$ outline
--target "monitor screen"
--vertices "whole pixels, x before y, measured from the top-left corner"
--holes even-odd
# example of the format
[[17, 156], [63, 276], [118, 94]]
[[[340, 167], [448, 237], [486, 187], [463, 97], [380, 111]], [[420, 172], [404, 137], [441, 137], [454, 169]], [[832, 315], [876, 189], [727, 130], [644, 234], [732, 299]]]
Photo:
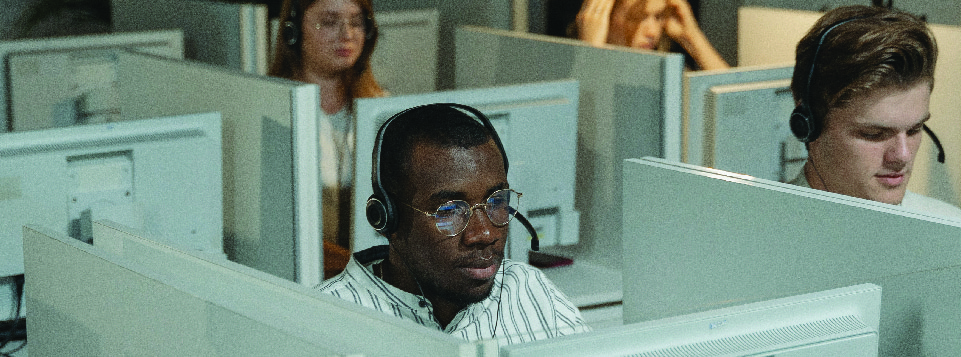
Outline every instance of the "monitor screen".
[[624, 272], [624, 323], [632, 323], [869, 282], [884, 288], [880, 322], [880, 356], [952, 355], [961, 349], [961, 340], [956, 339], [961, 317], [961, 285], [950, 283], [961, 278], [961, 222], [901, 207], [713, 169], [650, 158], [625, 160], [623, 236]]
[[223, 254], [222, 229], [221, 121], [218, 112], [123, 122], [8, 133], [0, 141], [0, 216], [4, 217], [0, 222], [0, 276], [23, 274], [22, 227], [26, 224], [41, 224], [83, 241], [91, 241], [91, 221], [99, 219], [110, 219], [143, 229], [168, 243], [216, 254]]
[[[33, 60], [11, 68], [7, 65], [11, 56], [43, 53], [53, 51], [82, 50], [95, 50], [100, 51], [110, 48], [127, 48], [138, 51], [166, 57], [182, 59], [184, 50], [183, 33], [179, 30], [161, 30], [163, 31], [131, 32], [65, 37], [0, 41], [0, 57], [5, 65], [0, 68], [0, 132], [35, 129], [51, 127], [49, 119], [33, 119], [20, 124], [12, 117], [11, 106], [13, 102], [8, 91], [12, 89], [11, 77], [18, 77], [18, 87], [23, 85], [35, 87], [42, 86], [50, 88], [50, 92], [41, 92], [46, 98], [32, 98], [23, 95], [23, 100], [53, 100], [52, 95], [60, 99], [54, 103], [64, 102], [67, 98], [76, 99], [92, 89], [102, 89], [95, 94], [102, 94], [105, 83], [110, 81], [109, 72], [88, 70], [96, 67], [84, 66], [84, 61], [43, 61]], [[52, 112], [56, 107], [52, 108], [48, 105], [43, 107]]]
[[[541, 246], [568, 245], [578, 241], [579, 214], [574, 205], [574, 195], [576, 164], [578, 82], [568, 80], [477, 89], [448, 91], [401, 96], [357, 100], [356, 166], [353, 222], [354, 238], [353, 250], [358, 251], [376, 245], [387, 244], [386, 239], [376, 233], [367, 221], [365, 213], [366, 202], [372, 193], [371, 180], [371, 153], [376, 135], [382, 123], [395, 114], [409, 108], [429, 103], [458, 103], [475, 107], [489, 118], [503, 144], [510, 163], [508, 178], [511, 188], [523, 193], [520, 210], [538, 230]], [[511, 224], [507, 255], [526, 262], [530, 234], [519, 224]]]
[[509, 357], [536, 356], [721, 356], [847, 356], [873, 357], [878, 355], [878, 333], [881, 304], [881, 288], [872, 283], [852, 286], [655, 320], [630, 324], [576, 335], [562, 336], [554, 339], [501, 347], [501, 355]]

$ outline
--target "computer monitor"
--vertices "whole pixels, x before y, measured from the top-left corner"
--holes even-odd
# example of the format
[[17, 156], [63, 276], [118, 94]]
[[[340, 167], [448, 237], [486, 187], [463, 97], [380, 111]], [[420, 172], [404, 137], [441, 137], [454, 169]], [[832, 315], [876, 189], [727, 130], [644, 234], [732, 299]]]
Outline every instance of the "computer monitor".
[[142, 234], [113, 223], [97, 222], [94, 241], [103, 245], [88, 245], [39, 226], [25, 227], [27, 326], [31, 355], [56, 355], [66, 351], [79, 355], [173, 355], [196, 356], [207, 355], [338, 356], [355, 355], [380, 356], [472, 356], [496, 354], [497, 343], [493, 340], [472, 342], [327, 295], [278, 277], [229, 261], [157, 243]]
[[501, 347], [501, 356], [509, 357], [536, 356], [732, 356], [852, 356], [869, 357], [878, 355], [878, 334], [882, 295], [881, 288], [872, 283], [853, 286], [724, 308], [652, 321], [635, 323], [586, 333], [559, 337], [554, 339]]
[[320, 108], [320, 93], [317, 85], [249, 74], [205, 63], [168, 59], [142, 54], [126, 52], [119, 55], [117, 64], [120, 111], [123, 120], [198, 112], [219, 111], [223, 119], [223, 177], [224, 247], [229, 259], [312, 287], [322, 280], [322, 267], [320, 209], [318, 117]]
[[736, 84], [718, 85], [710, 88], [705, 97], [704, 166], [753, 176], [774, 181], [789, 182], [799, 174], [807, 156], [806, 147], [793, 136], [785, 118], [789, 118], [795, 106], [789, 87], [791, 80], [776, 80]]
[[772, 65], [794, 65], [797, 44], [813, 25], [823, 14], [822, 12], [809, 11], [757, 6], [745, 6], [739, 8], [737, 13], [738, 65], [743, 66]]
[[952, 355], [961, 349], [961, 340], [957, 339], [961, 318], [961, 287], [956, 283], [961, 277], [961, 222], [883, 203], [711, 169], [652, 158], [625, 160], [624, 191], [624, 295], [623, 318], [626, 324], [870, 282], [884, 288], [880, 321], [880, 356]]
[[0, 276], [23, 274], [22, 227], [26, 224], [41, 224], [80, 240], [92, 240], [91, 225], [93, 220], [107, 218], [141, 228], [170, 244], [223, 255], [222, 230], [221, 120], [218, 112], [182, 116], [21, 132], [5, 133], [0, 141], [0, 216], [4, 217], [0, 222]]
[[[367, 221], [365, 211], [367, 200], [373, 192], [371, 184], [371, 153], [376, 135], [382, 123], [395, 114], [409, 108], [430, 103], [458, 103], [475, 107], [487, 116], [498, 133], [511, 164], [507, 177], [512, 188], [523, 193], [519, 209], [538, 230], [541, 246], [569, 245], [578, 242], [579, 214], [574, 205], [577, 148], [578, 96], [578, 81], [568, 80], [474, 89], [456, 90], [393, 97], [357, 99], [356, 104], [356, 166], [353, 221], [353, 250], [358, 251], [376, 245], [387, 244], [386, 239], [376, 233]], [[507, 255], [512, 259], [526, 261], [530, 247], [529, 234], [521, 224], [511, 224]]]
[[112, 30], [117, 31], [139, 31], [177, 28], [183, 31], [184, 43], [184, 58], [195, 60], [253, 74], [266, 75], [268, 60], [268, 10], [265, 3], [198, 0], [109, 0]]
[[[961, 26], [927, 24], [938, 44], [938, 60], [933, 78], [936, 85], [931, 93], [930, 106], [931, 119], [926, 123], [938, 136], [946, 154], [945, 164], [937, 162], [938, 150], [929, 138], [923, 139], [915, 160], [909, 190], [961, 206], [961, 155], [953, 153], [961, 153], [961, 135], [957, 134], [956, 128], [961, 127], [961, 116], [957, 115], [961, 110], [961, 81]], [[743, 7], [738, 10], [738, 47], [739, 65], [778, 65], [791, 64], [794, 60], [795, 48], [798, 42], [824, 13], [817, 12], [755, 7]]]
[[[99, 89], [101, 93], [107, 89], [105, 85], [111, 79], [102, 75], [102, 67], [91, 67], [82, 61], [61, 63], [53, 62], [32, 62], [16, 68], [17, 72], [9, 72], [8, 61], [12, 55], [41, 53], [51, 51], [82, 50], [102, 50], [110, 48], [129, 48], [138, 51], [173, 58], [183, 59], [183, 33], [178, 30], [165, 30], [163, 31], [131, 32], [80, 36], [0, 41], [0, 57], [5, 65], [0, 68], [0, 133], [9, 131], [38, 129], [52, 127], [44, 122], [39, 125], [30, 121], [20, 124], [12, 118], [12, 113], [9, 107], [12, 103], [8, 90], [13, 86], [10, 76], [29, 79], [18, 82], [28, 85], [44, 85], [56, 89], [44, 95], [79, 97], [87, 91]], [[24, 97], [28, 101], [34, 98]]]
[[775, 80], [790, 79], [793, 73], [793, 65], [766, 65], [762, 66], [741, 66], [722, 70], [700, 71], [688, 71], [684, 73], [683, 115], [684, 120], [682, 161], [690, 164], [712, 167], [705, 157], [713, 139], [705, 133], [710, 120], [707, 110], [708, 106], [707, 99], [711, 88], [715, 86], [733, 84], [744, 84]]
[[582, 213], [579, 243], [564, 252], [581, 262], [593, 262], [612, 269], [620, 269], [621, 170], [623, 160], [632, 157], [652, 156], [680, 160], [681, 148], [681, 109], [683, 66], [683, 56], [679, 54], [640, 50], [622, 46], [593, 47], [580, 40], [467, 26], [457, 29], [456, 62], [458, 88], [472, 88], [564, 79], [577, 79], [580, 86], [577, 135], [578, 174], [576, 180], [576, 207]]
[[15, 131], [34, 130], [75, 125], [94, 124], [119, 121], [120, 117], [116, 81], [116, 53], [121, 49], [71, 49], [9, 54], [7, 59], [9, 91], [9, 111]]

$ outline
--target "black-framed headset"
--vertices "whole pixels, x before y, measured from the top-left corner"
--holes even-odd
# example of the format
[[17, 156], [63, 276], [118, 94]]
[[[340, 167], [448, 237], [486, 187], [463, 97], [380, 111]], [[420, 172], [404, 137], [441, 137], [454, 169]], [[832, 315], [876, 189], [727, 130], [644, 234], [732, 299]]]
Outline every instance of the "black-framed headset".
[[[869, 16], [860, 16], [839, 21], [828, 27], [820, 37], [817, 44], [806, 79], [804, 91], [799, 103], [795, 108], [791, 114], [789, 124], [791, 130], [794, 136], [800, 141], [804, 143], [809, 143], [815, 141], [820, 135], [823, 128], [823, 121], [816, 118], [810, 105], [811, 101], [811, 86], [820, 50], [829, 33], [836, 28], [850, 22], [871, 17]], [[927, 125], [922, 125], [923, 129], [931, 138], [938, 150], [938, 161], [943, 164], [945, 160], [944, 151], [939, 139]]]
[[[289, 11], [289, 17], [282, 25], [282, 34], [284, 43], [289, 47], [293, 49], [299, 49], [299, 45], [302, 37], [301, 24], [301, 18], [303, 10], [300, 4], [300, 0], [292, 0]], [[371, 14], [365, 14], [364, 18], [365, 34], [365, 39], [369, 40], [373, 38], [377, 35], [379, 29], [373, 19]]]
[[[398, 220], [396, 205], [382, 184], [381, 175], [382, 148], [383, 140], [389, 128], [394, 121], [403, 120], [411, 111], [434, 107], [449, 108], [469, 113], [485, 127], [501, 154], [504, 165], [505, 175], [508, 171], [510, 165], [502, 143], [496, 131], [488, 118], [480, 111], [470, 106], [454, 103], [435, 103], [415, 107], [404, 110], [392, 116], [382, 124], [375, 139], [372, 160], [372, 183], [373, 193], [366, 202], [366, 217], [371, 226], [379, 233], [387, 236], [396, 229]], [[525, 217], [519, 212], [513, 211], [514, 216], [528, 231], [531, 236], [531, 250], [539, 251], [539, 241], [536, 231]]]

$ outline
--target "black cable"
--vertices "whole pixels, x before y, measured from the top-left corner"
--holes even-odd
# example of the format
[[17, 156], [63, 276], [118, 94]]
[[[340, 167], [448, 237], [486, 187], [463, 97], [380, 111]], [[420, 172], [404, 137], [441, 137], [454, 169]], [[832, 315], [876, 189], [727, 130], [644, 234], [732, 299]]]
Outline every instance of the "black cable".
[[945, 161], [945, 155], [943, 147], [939, 139], [934, 133], [927, 125], [923, 125], [922, 128], [929, 136], [938, 150], [938, 156], [937, 158], [938, 162], [943, 164]]

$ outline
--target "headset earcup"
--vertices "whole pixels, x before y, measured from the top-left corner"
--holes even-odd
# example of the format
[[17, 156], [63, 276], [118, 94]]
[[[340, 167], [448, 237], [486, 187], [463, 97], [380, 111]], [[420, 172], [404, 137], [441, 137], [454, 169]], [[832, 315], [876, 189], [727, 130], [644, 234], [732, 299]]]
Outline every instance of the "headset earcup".
[[808, 143], [816, 139], [818, 133], [810, 111], [805, 105], [799, 105], [794, 110], [791, 115], [789, 123], [793, 135], [801, 142]]
[[295, 21], [288, 21], [290, 20], [284, 22], [282, 32], [283, 37], [285, 42], [287, 46], [292, 47], [297, 46], [300, 41], [300, 31], [299, 27]]
[[385, 236], [385, 237], [392, 233], [396, 222], [395, 212], [389, 199], [385, 199], [375, 194], [370, 196], [367, 202], [365, 211], [368, 222], [377, 232]]

